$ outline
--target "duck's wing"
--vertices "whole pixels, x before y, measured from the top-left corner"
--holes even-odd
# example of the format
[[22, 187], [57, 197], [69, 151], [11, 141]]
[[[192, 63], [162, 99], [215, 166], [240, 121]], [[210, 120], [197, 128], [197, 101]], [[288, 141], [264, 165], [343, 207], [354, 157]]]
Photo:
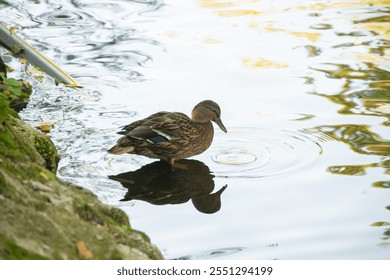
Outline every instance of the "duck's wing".
[[154, 143], [169, 142], [174, 138], [176, 138], [182, 134], [186, 124], [188, 125], [190, 118], [184, 114], [180, 113], [167, 113], [165, 112], [161, 114], [158, 113], [149, 117], [142, 123], [134, 128], [126, 134], [126, 136], [140, 140], [144, 140], [150, 143]]
[[117, 132], [117, 134], [127, 135], [129, 132], [140, 126], [146, 122], [154, 118], [163, 117], [163, 116], [171, 114], [170, 112], [160, 111], [162, 112], [155, 113], [144, 119], [139, 120], [127, 125], [123, 126], [120, 131]]

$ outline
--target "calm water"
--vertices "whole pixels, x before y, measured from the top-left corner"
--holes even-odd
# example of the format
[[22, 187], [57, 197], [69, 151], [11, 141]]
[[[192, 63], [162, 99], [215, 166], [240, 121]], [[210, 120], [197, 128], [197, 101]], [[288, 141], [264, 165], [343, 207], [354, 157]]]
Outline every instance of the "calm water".
[[[133, 227], [146, 232], [168, 258], [197, 259], [390, 259], [390, 127], [390, 9], [387, 1], [243, 0], [222, 1], [212, 0], [140, 0], [136, 1], [118, 0], [94, 1], [90, 0], [54, 1], [37, 1], [17, 0], [1, 4], [0, 17], [5, 24], [20, 26], [19, 34], [71, 74], [84, 88], [80, 90], [54, 86], [52, 78], [28, 78], [24, 71], [31, 71], [8, 57], [8, 63], [18, 70], [13, 75], [29, 79], [36, 87], [31, 103], [21, 116], [29, 122], [49, 122], [55, 126], [50, 133], [62, 156], [58, 173], [63, 180], [82, 185], [96, 193], [103, 202], [119, 207], [128, 213]], [[187, 161], [188, 170], [174, 173], [159, 163], [137, 155], [111, 156], [105, 151], [116, 142], [118, 127], [160, 110], [180, 111], [189, 114], [195, 104], [204, 99], [214, 99], [222, 107], [222, 118], [229, 132], [225, 134], [217, 129], [212, 147], [203, 154]]]

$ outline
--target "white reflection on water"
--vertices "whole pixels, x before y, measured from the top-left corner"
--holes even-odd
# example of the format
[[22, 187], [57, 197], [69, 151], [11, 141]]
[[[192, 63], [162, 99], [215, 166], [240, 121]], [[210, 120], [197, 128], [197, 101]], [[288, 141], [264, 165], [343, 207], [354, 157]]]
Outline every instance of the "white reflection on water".
[[[61, 5], [48, 1], [20, 1], [1, 6], [0, 15], [4, 23], [23, 26], [20, 33], [31, 43], [73, 75], [85, 89], [79, 90], [56, 87], [49, 78], [42, 84], [33, 81], [36, 89], [30, 105], [21, 115], [26, 121], [54, 121], [54, 128], [50, 134], [60, 150], [62, 158], [58, 173], [62, 179], [79, 184], [95, 192], [103, 202], [121, 207], [129, 214], [133, 227], [145, 231], [164, 252], [167, 258], [296, 259], [385, 259], [390, 257], [385, 227], [369, 226], [377, 221], [389, 221], [387, 188], [372, 188], [373, 183], [388, 180], [388, 156], [383, 152], [362, 153], [363, 149], [348, 145], [348, 139], [339, 133], [361, 125], [386, 136], [386, 98], [347, 93], [367, 89], [372, 78], [384, 77], [375, 84], [386, 89], [386, 74], [388, 70], [388, 33], [379, 22], [370, 23], [367, 19], [388, 15], [389, 9], [378, 4], [369, 7], [365, 1], [230, 1], [140, 1], [108, 0], [100, 2], [84, 0], [62, 1]], [[230, 133], [216, 133], [212, 147], [196, 159], [204, 162], [215, 176], [214, 183], [218, 188], [229, 185], [221, 196], [221, 209], [215, 214], [207, 215], [197, 212], [190, 203], [159, 206], [136, 200], [121, 202], [127, 191], [120, 184], [108, 179], [109, 175], [138, 170], [153, 160], [138, 156], [111, 156], [105, 152], [117, 139], [116, 131], [121, 126], [160, 110], [180, 111], [189, 114], [194, 104], [204, 99], [213, 99], [221, 105], [223, 120]], [[362, 176], [342, 176], [328, 172], [330, 165], [370, 166]], [[16, 70], [24, 70], [16, 61], [8, 61]], [[357, 136], [366, 130], [356, 129]], [[19, 76], [32, 80], [22, 72]], [[345, 129], [336, 129], [340, 125], [345, 125]], [[348, 113], [339, 114], [341, 108]]]

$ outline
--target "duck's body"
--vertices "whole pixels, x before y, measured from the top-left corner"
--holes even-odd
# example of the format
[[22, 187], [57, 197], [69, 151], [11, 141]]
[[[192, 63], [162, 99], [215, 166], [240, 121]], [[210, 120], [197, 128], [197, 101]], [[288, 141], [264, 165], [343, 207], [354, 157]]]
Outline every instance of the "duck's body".
[[157, 158], [172, 163], [177, 159], [182, 159], [197, 155], [205, 151], [212, 143], [214, 132], [211, 121], [216, 122], [222, 130], [227, 132], [220, 118], [220, 108], [216, 103], [210, 100], [205, 100], [196, 105], [192, 112], [192, 119], [182, 113], [174, 112], [158, 112], [146, 118], [132, 123], [123, 127], [119, 134], [125, 135], [118, 140], [117, 144], [109, 150], [110, 153], [115, 154], [133, 153], [153, 158]]

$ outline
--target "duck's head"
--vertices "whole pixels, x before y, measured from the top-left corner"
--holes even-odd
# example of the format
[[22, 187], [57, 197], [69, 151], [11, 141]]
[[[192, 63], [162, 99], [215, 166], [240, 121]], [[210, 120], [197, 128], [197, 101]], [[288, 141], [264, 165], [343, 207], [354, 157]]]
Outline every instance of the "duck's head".
[[195, 122], [205, 123], [211, 121], [215, 122], [220, 128], [220, 129], [226, 133], [227, 131], [221, 120], [221, 110], [218, 104], [211, 100], [206, 100], [197, 104], [192, 111], [192, 120]]

